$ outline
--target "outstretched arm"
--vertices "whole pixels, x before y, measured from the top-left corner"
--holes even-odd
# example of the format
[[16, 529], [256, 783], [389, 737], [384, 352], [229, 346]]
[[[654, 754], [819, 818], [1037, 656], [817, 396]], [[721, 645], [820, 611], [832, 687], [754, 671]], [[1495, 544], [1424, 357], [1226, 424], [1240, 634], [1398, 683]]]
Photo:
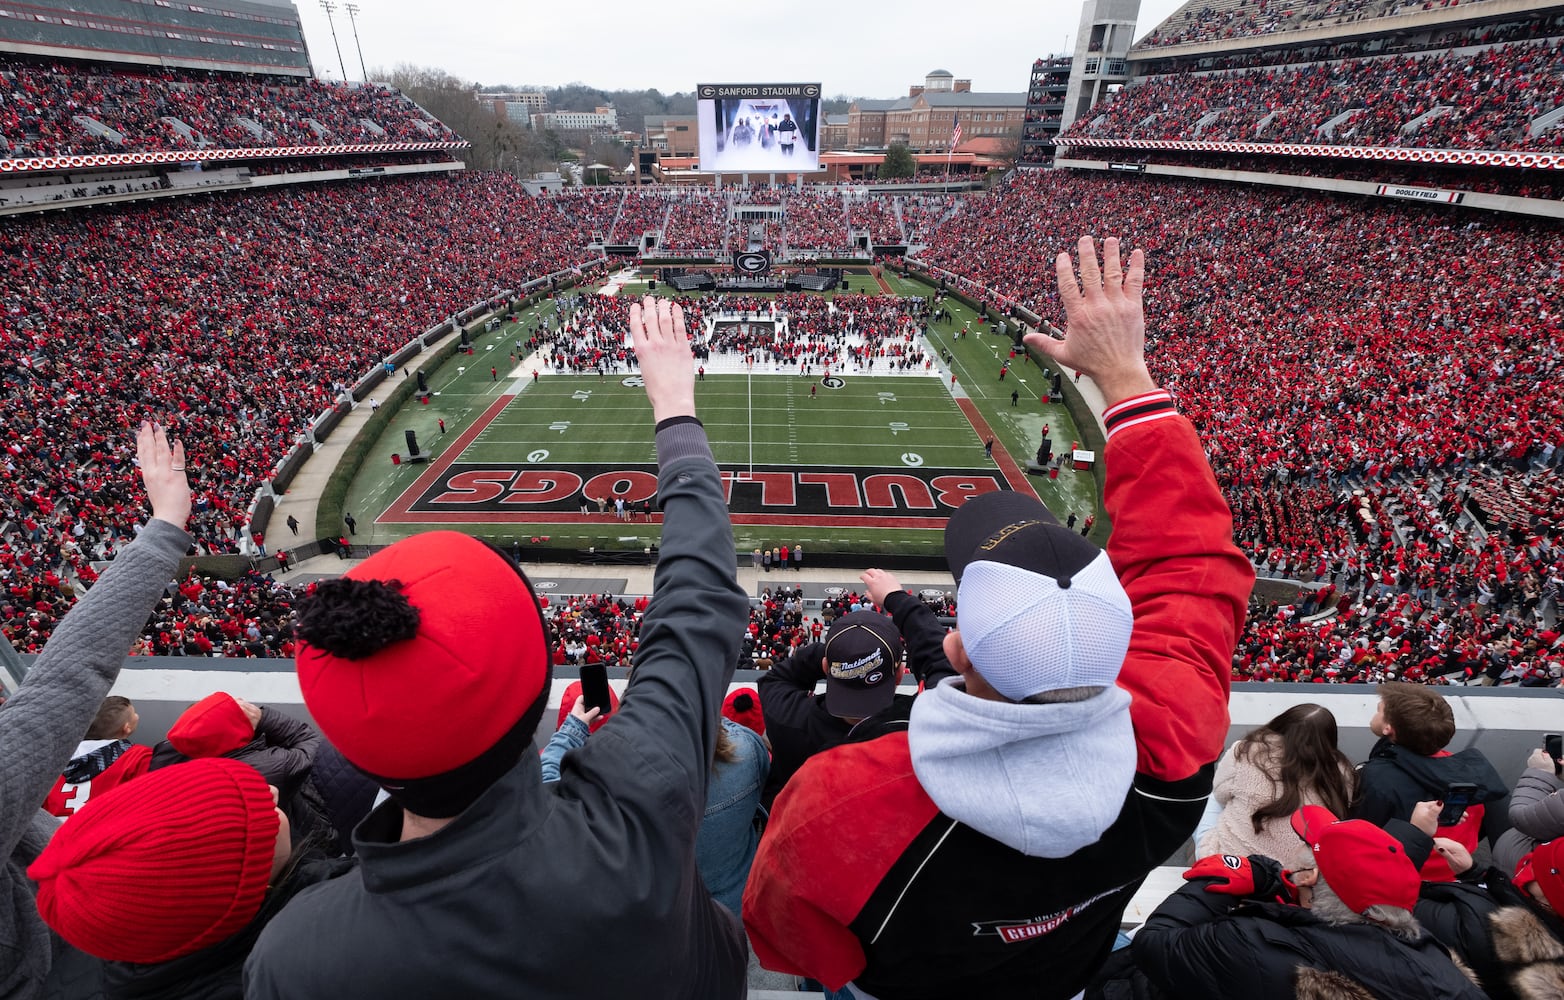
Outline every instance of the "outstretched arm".
[[[655, 420], [659, 464], [658, 493], [665, 513], [660, 556], [622, 711], [572, 758], [576, 766], [564, 768], [563, 785], [579, 778], [611, 786], [619, 807], [653, 812], [668, 831], [670, 843], [691, 843], [703, 811], [721, 704], [734, 669], [748, 605], [737, 583], [731, 526], [716, 467], [703, 428], [695, 416], [693, 361], [681, 308], [670, 302], [649, 297], [629, 309], [631, 334]], [[638, 781], [624, 783], [624, 754], [636, 758]], [[595, 762], [612, 758], [600, 769]]]
[[0, 849], [9, 858], [82, 737], [115, 679], [134, 638], [146, 621], [192, 540], [182, 528], [190, 513], [190, 491], [186, 480], [183, 444], [169, 442], [163, 427], [144, 422], [137, 436], [137, 456], [153, 514], [136, 540], [124, 549], [93, 587], [63, 618], [15, 695], [0, 710], [0, 758], [6, 762], [0, 777]]
[[1068, 324], [1062, 341], [1028, 333], [1025, 342], [1059, 362], [1091, 376], [1104, 395], [1107, 434], [1105, 505], [1114, 527], [1107, 551], [1133, 606], [1135, 628], [1118, 684], [1131, 694], [1140, 773], [1168, 782], [1192, 777], [1221, 754], [1227, 733], [1231, 659], [1254, 580], [1254, 569], [1232, 541], [1232, 519], [1192, 425], [1177, 413], [1170, 396], [1153, 383], [1144, 362], [1145, 325], [1142, 300], [1145, 260], [1140, 249], [1132, 253], [1127, 272], [1121, 265], [1119, 241], [1105, 240], [1100, 270], [1091, 237], [1079, 240], [1080, 279], [1077, 283], [1068, 254], [1060, 254], [1056, 266]]

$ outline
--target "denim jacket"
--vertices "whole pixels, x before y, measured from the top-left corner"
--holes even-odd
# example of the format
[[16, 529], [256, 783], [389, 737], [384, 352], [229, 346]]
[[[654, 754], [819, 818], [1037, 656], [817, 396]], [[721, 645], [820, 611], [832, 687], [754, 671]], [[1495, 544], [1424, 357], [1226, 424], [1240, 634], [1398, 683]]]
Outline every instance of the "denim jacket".
[[[750, 729], [724, 718], [721, 722], [739, 753], [735, 762], [717, 765], [711, 776], [706, 807], [696, 841], [696, 864], [712, 897], [738, 915], [748, 873], [760, 839], [764, 816], [760, 808], [760, 796], [770, 769], [770, 757], [761, 738]], [[588, 725], [568, 714], [540, 756], [544, 782], [558, 781], [561, 763], [566, 752], [583, 746], [589, 734]]]

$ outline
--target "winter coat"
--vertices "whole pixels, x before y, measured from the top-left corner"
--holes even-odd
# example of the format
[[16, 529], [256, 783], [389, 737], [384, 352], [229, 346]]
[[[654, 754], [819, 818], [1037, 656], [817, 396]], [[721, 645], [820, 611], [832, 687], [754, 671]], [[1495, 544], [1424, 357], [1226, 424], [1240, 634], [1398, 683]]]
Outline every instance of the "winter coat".
[[[1450, 784], [1469, 783], [1476, 786], [1475, 804], [1468, 807], [1460, 824], [1440, 828], [1437, 835], [1455, 840], [1469, 851], [1475, 851], [1479, 840], [1485, 837], [1492, 845], [1508, 827], [1507, 786], [1484, 755], [1474, 747], [1454, 754], [1440, 753], [1427, 756], [1416, 754], [1382, 737], [1371, 750], [1369, 758], [1358, 768], [1357, 799], [1350, 815], [1383, 827], [1389, 819], [1409, 820], [1418, 801], [1443, 800]], [[1435, 853], [1422, 868], [1424, 879], [1449, 882], [1455, 878], [1442, 856]]]
[[523, 750], [515, 765], [450, 822], [431, 834], [402, 842], [403, 812], [393, 801], [378, 806], [353, 832], [357, 871], [304, 891], [265, 929], [244, 969], [248, 1000], [311, 998], [387, 1000], [612, 997], [723, 1000], [743, 995], [748, 963], [742, 928], [734, 915], [711, 899], [699, 880], [694, 847], [707, 795], [721, 705], [734, 666], [748, 603], [736, 580], [731, 528], [717, 470], [699, 422], [674, 419], [657, 429], [658, 495], [665, 511], [661, 549], [633, 673], [613, 722], [564, 759], [559, 782], [543, 784], [536, 749]]
[[1251, 1000], [1276, 997], [1349, 998], [1417, 998], [1421, 1000], [1484, 1000], [1484, 993], [1458, 969], [1443, 946], [1427, 933], [1410, 943], [1384, 928], [1366, 923], [1328, 924], [1305, 908], [1247, 901], [1204, 889], [1215, 880], [1198, 879], [1188, 882], [1159, 906], [1137, 933], [1131, 948], [1136, 965], [1162, 991], [1175, 997], [1200, 997], [1204, 1000]]
[[1459, 883], [1424, 883], [1414, 915], [1432, 935], [1464, 961], [1493, 1000], [1555, 1000], [1564, 995], [1564, 921], [1540, 908], [1496, 866], [1480, 873], [1466, 873]]
[[1107, 552], [1135, 611], [1134, 631], [1116, 684], [1080, 702], [1021, 704], [972, 697], [951, 676], [915, 697], [907, 730], [837, 747], [810, 758], [779, 796], [745, 890], [744, 919], [756, 955], [767, 969], [807, 975], [834, 989], [846, 983], [881, 1000], [945, 1000], [952, 997], [1068, 998], [1084, 987], [1111, 950], [1125, 907], [1149, 871], [1185, 844], [1209, 796], [1214, 763], [1226, 743], [1229, 663], [1253, 581], [1253, 568], [1232, 543], [1231, 518], [1192, 429], [1160, 391], [1109, 408], [1107, 498], [1115, 529]]
[[1564, 785], [1564, 781], [1550, 771], [1528, 768], [1522, 774], [1511, 793], [1508, 816], [1513, 825], [1493, 846], [1495, 865], [1512, 874], [1520, 860], [1538, 845], [1564, 835]]
[[[1224, 808], [1215, 826], [1202, 837], [1197, 847], [1197, 857], [1219, 854], [1233, 854], [1242, 857], [1256, 854], [1278, 859], [1287, 867], [1311, 866], [1309, 849], [1292, 829], [1289, 816], [1274, 817], [1264, 822], [1262, 832], [1255, 833], [1252, 821], [1252, 813], [1276, 800], [1282, 791], [1271, 775], [1280, 772], [1282, 751], [1279, 736], [1269, 735], [1237, 755], [1245, 741], [1236, 741], [1218, 761], [1213, 786], [1213, 798]], [[1300, 805], [1325, 803], [1311, 788], [1303, 791]], [[1348, 769], [1346, 776], [1349, 782], [1353, 777]]]
[[168, 962], [150, 965], [115, 962], [105, 962], [104, 1000], [243, 1000], [241, 974], [243, 965], [261, 932], [274, 916], [302, 890], [350, 871], [355, 863], [348, 859], [328, 859], [308, 849], [279, 884], [269, 890], [256, 916], [238, 933], [213, 946]]

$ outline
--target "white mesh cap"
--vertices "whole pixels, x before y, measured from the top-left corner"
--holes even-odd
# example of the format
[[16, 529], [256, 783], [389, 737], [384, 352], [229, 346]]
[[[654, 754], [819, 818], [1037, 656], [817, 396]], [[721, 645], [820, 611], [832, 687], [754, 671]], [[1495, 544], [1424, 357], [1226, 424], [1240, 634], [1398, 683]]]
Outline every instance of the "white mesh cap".
[[958, 591], [957, 620], [963, 646], [974, 667], [997, 692], [1014, 702], [1047, 691], [1073, 687], [1114, 685], [1128, 649], [1133, 623], [1131, 604], [1105, 552], [1099, 550], [1095, 559], [1060, 583], [1054, 577], [1001, 562], [975, 560], [965, 566]]

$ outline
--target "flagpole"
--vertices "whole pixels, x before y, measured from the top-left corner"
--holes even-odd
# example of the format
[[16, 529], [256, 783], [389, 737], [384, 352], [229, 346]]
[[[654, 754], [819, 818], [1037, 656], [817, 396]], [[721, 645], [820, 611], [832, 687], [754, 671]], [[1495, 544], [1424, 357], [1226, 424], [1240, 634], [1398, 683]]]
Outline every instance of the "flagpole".
[[959, 112], [953, 112], [953, 125], [951, 137], [947, 150], [947, 163], [942, 190], [948, 194], [948, 186], [954, 147], [959, 140], [960, 135]]

